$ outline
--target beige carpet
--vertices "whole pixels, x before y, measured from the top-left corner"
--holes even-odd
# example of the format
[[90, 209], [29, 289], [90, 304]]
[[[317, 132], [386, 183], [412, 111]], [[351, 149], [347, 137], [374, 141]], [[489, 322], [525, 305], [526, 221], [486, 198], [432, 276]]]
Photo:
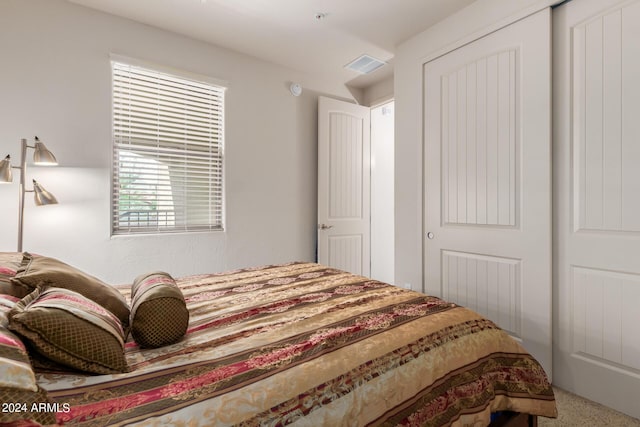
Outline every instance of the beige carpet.
[[625, 415], [594, 402], [590, 401], [557, 388], [554, 388], [555, 395], [558, 407], [559, 415], [557, 419], [550, 419], [539, 416], [539, 427], [546, 427], [550, 426], [555, 427], [581, 427], [585, 426], [594, 427], [606, 427], [610, 426], [619, 427], [631, 427], [640, 426], [640, 420]]

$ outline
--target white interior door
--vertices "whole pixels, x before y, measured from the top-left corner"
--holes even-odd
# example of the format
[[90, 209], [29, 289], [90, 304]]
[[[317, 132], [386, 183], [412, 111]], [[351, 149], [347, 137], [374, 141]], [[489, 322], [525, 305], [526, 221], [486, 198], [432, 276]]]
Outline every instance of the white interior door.
[[561, 387], [636, 417], [640, 417], [640, 248], [640, 1], [602, 0], [571, 1], [556, 9], [554, 16], [554, 108], [555, 229], [558, 236], [555, 241], [557, 298], [555, 309], [557, 342], [554, 348], [555, 382]]
[[323, 264], [361, 275], [370, 276], [370, 112], [369, 108], [320, 96], [319, 101], [318, 136], [318, 261]]
[[552, 367], [551, 232], [551, 195], [550, 118], [551, 114], [550, 11], [544, 10], [425, 64], [424, 73], [425, 235], [424, 286], [426, 292], [469, 307], [491, 319], [517, 339], [539, 360], [550, 376]]

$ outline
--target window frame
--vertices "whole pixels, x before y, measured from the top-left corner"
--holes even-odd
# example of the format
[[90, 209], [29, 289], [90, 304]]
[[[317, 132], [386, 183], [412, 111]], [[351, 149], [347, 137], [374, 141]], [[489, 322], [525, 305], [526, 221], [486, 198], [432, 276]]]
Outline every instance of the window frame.
[[[117, 55], [111, 54], [110, 59], [111, 85], [111, 149], [110, 204], [110, 237], [145, 235], [162, 235], [174, 233], [213, 232], [225, 231], [226, 225], [226, 182], [225, 175], [226, 171], [225, 150], [226, 139], [225, 130], [227, 82], [206, 76]], [[218, 92], [217, 98], [220, 102], [220, 109], [211, 120], [209, 124], [220, 123], [219, 137], [208, 145], [210, 152], [215, 151], [219, 153], [219, 172], [210, 177], [208, 187], [210, 193], [214, 189], [219, 190], [213, 199], [209, 196], [210, 203], [219, 199], [219, 209], [208, 207], [209, 220], [206, 225], [201, 224], [195, 225], [189, 224], [188, 220], [177, 226], [160, 225], [158, 220], [154, 226], [119, 226], [120, 179], [121, 180], [119, 157], [122, 153], [136, 154], [135, 150], [123, 150], [116, 131], [116, 72], [115, 68], [117, 64], [134, 69], [142, 69], [147, 72], [155, 73], [174, 79], [212, 87], [213, 92]], [[215, 169], [216, 161], [208, 161], [209, 170]], [[151, 157], [145, 157], [147, 165], [153, 161], [163, 164]], [[182, 210], [186, 211], [189, 203], [185, 202], [179, 205]], [[161, 198], [157, 193], [153, 193], [157, 202]], [[158, 150], [157, 154], [162, 151], [162, 145], [158, 144]], [[190, 175], [186, 172], [184, 176], [186, 181]], [[213, 214], [217, 220], [210, 220]], [[164, 164], [162, 169], [169, 169]], [[175, 210], [170, 212], [176, 216]], [[189, 154], [188, 148], [184, 152]], [[216, 180], [221, 184], [214, 184]], [[177, 155], [172, 159], [178, 159]], [[157, 138], [158, 143], [162, 140]]]

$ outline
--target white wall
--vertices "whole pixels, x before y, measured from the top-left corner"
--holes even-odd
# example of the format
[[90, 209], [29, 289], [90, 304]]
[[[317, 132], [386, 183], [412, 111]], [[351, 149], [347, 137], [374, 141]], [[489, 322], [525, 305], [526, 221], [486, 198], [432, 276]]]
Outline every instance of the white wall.
[[[305, 75], [243, 55], [151, 27], [58, 0], [1, 0], [0, 5], [0, 157], [10, 153], [15, 164], [19, 163], [19, 138], [40, 137], [57, 156], [60, 166], [52, 169], [29, 167], [27, 179], [35, 178], [59, 198], [60, 205], [36, 208], [29, 194], [25, 208], [24, 250], [56, 257], [112, 283], [129, 283], [136, 275], [154, 269], [161, 269], [177, 275], [216, 271], [243, 266], [299, 260], [313, 260], [315, 256], [317, 125], [317, 93], [344, 98], [352, 97], [344, 86], [328, 80]], [[110, 53], [118, 54], [227, 81], [229, 85], [226, 97], [226, 232], [111, 238], [109, 225], [111, 144], [110, 117]], [[0, 251], [16, 251], [18, 176], [13, 184], [0, 186]], [[306, 89], [301, 97], [291, 97], [288, 88], [290, 81], [300, 81]]]
[[363, 105], [365, 105], [373, 107], [390, 101], [393, 99], [394, 91], [394, 76], [392, 75], [364, 89], [362, 98], [363, 100]]
[[396, 122], [395, 142], [395, 283], [410, 284], [413, 289], [422, 290], [423, 242], [423, 177], [422, 122], [423, 64], [436, 57], [543, 8], [559, 2], [559, 0], [478, 0], [466, 8], [401, 44], [396, 53], [394, 75], [394, 91]]

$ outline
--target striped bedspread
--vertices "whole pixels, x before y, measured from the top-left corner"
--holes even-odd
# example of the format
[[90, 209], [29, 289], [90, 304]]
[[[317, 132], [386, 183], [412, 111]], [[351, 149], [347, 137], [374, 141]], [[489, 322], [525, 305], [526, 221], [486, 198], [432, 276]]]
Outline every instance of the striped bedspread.
[[[131, 341], [126, 346], [126, 359], [132, 371], [126, 374], [90, 376], [55, 373], [38, 373], [38, 382], [63, 409], [56, 414], [59, 424], [95, 426], [116, 425], [163, 426], [338, 426], [397, 425], [407, 426], [488, 425], [491, 412], [509, 410], [547, 416], [556, 416], [553, 392], [540, 365], [513, 340], [491, 322], [474, 312], [439, 299], [313, 263], [293, 263], [217, 274], [192, 276], [176, 280], [185, 296], [191, 317], [187, 336], [177, 344], [150, 350], [141, 350]], [[120, 288], [128, 297], [129, 287]]]

